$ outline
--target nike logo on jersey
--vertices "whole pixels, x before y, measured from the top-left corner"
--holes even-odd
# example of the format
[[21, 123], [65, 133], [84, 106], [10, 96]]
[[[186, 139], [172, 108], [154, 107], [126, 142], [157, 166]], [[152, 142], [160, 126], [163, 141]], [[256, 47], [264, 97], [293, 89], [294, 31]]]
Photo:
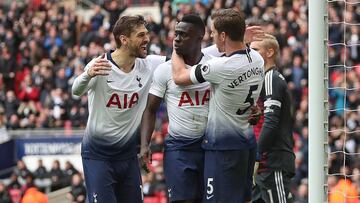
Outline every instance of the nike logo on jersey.
[[108, 80], [105, 82], [110, 83], [115, 82], [111, 80]]
[[206, 195], [206, 199], [208, 200], [212, 198], [214, 195], [208, 195], [210, 196]]

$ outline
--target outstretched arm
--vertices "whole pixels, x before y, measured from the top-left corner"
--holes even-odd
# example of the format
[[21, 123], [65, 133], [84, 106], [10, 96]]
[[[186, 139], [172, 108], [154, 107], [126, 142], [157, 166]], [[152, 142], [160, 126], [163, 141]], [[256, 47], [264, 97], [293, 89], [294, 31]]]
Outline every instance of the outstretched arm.
[[178, 55], [175, 50], [173, 50], [172, 55], [172, 73], [173, 81], [174, 81], [176, 85], [182, 85], [184, 86], [193, 84], [190, 77], [190, 69], [186, 69], [186, 65], [182, 56]]
[[162, 98], [156, 96], [149, 93], [147, 103], [147, 105], [142, 116], [141, 127], [141, 144], [140, 155], [139, 155], [142, 166], [147, 165], [145, 164], [149, 162], [149, 155], [150, 151], [149, 149], [149, 145], [154, 129], [156, 117], [156, 112], [161, 104]]

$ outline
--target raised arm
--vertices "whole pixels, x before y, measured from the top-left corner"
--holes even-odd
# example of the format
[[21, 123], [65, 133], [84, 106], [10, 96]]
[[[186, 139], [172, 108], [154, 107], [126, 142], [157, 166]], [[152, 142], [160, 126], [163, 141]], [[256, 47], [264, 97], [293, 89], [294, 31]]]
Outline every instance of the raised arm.
[[156, 112], [161, 104], [162, 98], [156, 96], [150, 93], [148, 95], [147, 105], [142, 116], [141, 127], [141, 145], [140, 154], [139, 156], [141, 161], [143, 165], [149, 162], [149, 154], [150, 150], [149, 149], [149, 145], [154, 129], [156, 117]]
[[78, 96], [80, 96], [87, 92], [92, 85], [92, 78], [99, 75], [108, 75], [110, 70], [111, 70], [111, 66], [109, 62], [105, 59], [104, 58], [105, 54], [95, 59], [95, 61], [89, 63], [88, 66], [90, 67], [85, 67], [85, 71], [77, 77], [74, 81], [72, 88], [72, 94]]
[[177, 54], [175, 50], [173, 50], [172, 57], [172, 73], [173, 81], [174, 81], [176, 85], [182, 85], [184, 86], [193, 84], [190, 77], [190, 69], [186, 69], [186, 65], [183, 58], [179, 55]]

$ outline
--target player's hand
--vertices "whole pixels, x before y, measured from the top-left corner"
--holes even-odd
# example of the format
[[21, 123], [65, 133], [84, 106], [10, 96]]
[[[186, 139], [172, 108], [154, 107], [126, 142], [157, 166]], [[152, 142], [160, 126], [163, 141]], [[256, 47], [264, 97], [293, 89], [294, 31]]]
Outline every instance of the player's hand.
[[99, 75], [109, 75], [109, 73], [111, 70], [111, 64], [104, 58], [105, 56], [105, 54], [103, 54], [95, 60], [95, 61], [92, 65], [87, 71], [87, 73], [91, 78], [96, 76]]
[[263, 29], [259, 26], [248, 26], [245, 31], [244, 40], [245, 43], [250, 43], [254, 41], [261, 41], [265, 37], [265, 33]]
[[256, 105], [254, 105], [250, 107], [251, 114], [249, 115], [248, 119], [248, 123], [251, 125], [256, 125], [260, 119], [262, 114], [262, 112], [260, 108]]
[[141, 146], [139, 155], [138, 156], [140, 164], [140, 166], [144, 169], [148, 174], [150, 171], [147, 166], [148, 163], [151, 163], [151, 152], [149, 146]]

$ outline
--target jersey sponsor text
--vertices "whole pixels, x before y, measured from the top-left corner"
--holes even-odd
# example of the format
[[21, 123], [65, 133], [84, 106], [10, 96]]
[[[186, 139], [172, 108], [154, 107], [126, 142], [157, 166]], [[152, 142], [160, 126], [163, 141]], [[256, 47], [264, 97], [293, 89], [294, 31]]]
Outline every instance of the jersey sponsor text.
[[110, 107], [114, 106], [120, 109], [124, 109], [131, 108], [136, 105], [139, 99], [138, 93], [136, 92], [131, 95], [130, 99], [128, 99], [128, 94], [124, 94], [123, 96], [119, 95], [121, 94], [113, 93], [107, 103], [106, 107]]
[[191, 97], [189, 93], [190, 92], [185, 91], [181, 93], [180, 101], [179, 102], [178, 106], [180, 107], [184, 105], [189, 104], [190, 106], [199, 105], [204, 105], [204, 104], [209, 102], [210, 96], [210, 90], [208, 89], [206, 90], [205, 90], [203, 95], [200, 94], [203, 92], [198, 91], [194, 91], [194, 97]]

